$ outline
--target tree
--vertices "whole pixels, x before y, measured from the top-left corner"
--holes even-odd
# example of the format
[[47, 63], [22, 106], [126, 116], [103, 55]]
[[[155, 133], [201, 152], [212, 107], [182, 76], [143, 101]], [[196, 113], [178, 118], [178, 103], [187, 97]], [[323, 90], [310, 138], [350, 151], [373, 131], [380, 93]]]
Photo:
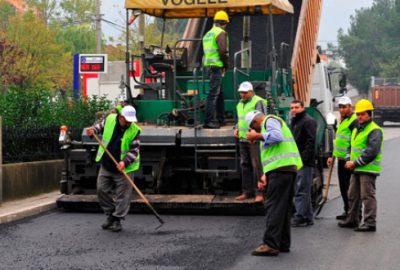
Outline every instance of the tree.
[[[11, 63], [14, 70], [10, 72], [23, 77], [23, 84], [28, 84], [41, 85], [49, 89], [67, 89], [71, 85], [72, 63], [72, 58], [70, 53], [65, 53], [65, 48], [61, 45], [56, 43], [54, 39], [56, 33], [45, 25], [42, 20], [36, 17], [31, 11], [22, 16], [16, 16], [10, 19], [7, 29], [4, 30], [4, 37], [7, 42], [14, 45], [11, 50], [7, 50], [3, 57], [8, 61], [5, 66]], [[23, 57], [14, 58], [13, 55], [22, 55]]]
[[362, 92], [368, 91], [370, 76], [385, 77], [400, 77], [400, 48], [398, 45], [400, 41], [400, 0], [375, 0], [371, 8], [366, 8], [356, 11], [356, 15], [351, 18], [351, 26], [346, 34], [343, 30], [339, 30], [338, 37], [339, 41], [340, 53], [345, 60], [348, 70], [349, 80]]
[[72, 23], [80, 24], [85, 23], [91, 23], [93, 26], [95, 22], [95, 7], [96, 9], [95, 1], [91, 0], [64, 0], [60, 2], [60, 6], [62, 10], [63, 17], [67, 22]]
[[56, 11], [58, 7], [57, 2], [56, 0], [27, 0], [26, 3], [32, 10], [40, 16], [45, 24], [48, 25], [50, 21], [59, 15], [58, 11], [57, 13]]

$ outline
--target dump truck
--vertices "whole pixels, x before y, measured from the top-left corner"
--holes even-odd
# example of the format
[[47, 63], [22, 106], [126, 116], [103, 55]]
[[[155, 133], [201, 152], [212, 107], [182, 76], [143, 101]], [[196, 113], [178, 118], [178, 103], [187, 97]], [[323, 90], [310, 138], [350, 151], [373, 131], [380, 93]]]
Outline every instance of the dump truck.
[[371, 84], [370, 96], [374, 106], [374, 120], [378, 125], [383, 126], [385, 121], [396, 122], [400, 122], [400, 78], [378, 78], [372, 77]]
[[[142, 55], [131, 55], [127, 44], [127, 74], [134, 72], [132, 62], [140, 58], [143, 67], [141, 80], [136, 82], [135, 88], [140, 94], [133, 97], [129, 79], [125, 83], [128, 101], [136, 108], [139, 124], [143, 131], [141, 135], [141, 168], [135, 175], [135, 182], [151, 199], [156, 207], [161, 207], [163, 202], [170, 206], [184, 202], [188, 211], [204, 207], [209, 212], [226, 213], [236, 208], [239, 212], [250, 213], [253, 202], [235, 202], [232, 198], [241, 191], [241, 178], [237, 140], [232, 133], [237, 120], [236, 105], [239, 100], [237, 89], [242, 81], [252, 81], [257, 94], [267, 99], [269, 112], [278, 115], [290, 123], [289, 103], [294, 99], [303, 100], [308, 107], [307, 112], [318, 122], [313, 191], [313, 204], [317, 204], [322, 197], [323, 179], [323, 159], [332, 149], [332, 134], [324, 117], [318, 109], [310, 104], [314, 67], [317, 60], [317, 39], [322, 6], [322, 0], [295, 1], [281, 0], [258, 0], [190, 1], [126, 0], [127, 19], [131, 11], [134, 15], [145, 14], [163, 19], [164, 25], [171, 19], [189, 19], [183, 38], [174, 44], [164, 44], [162, 35], [160, 42], [144, 49]], [[231, 68], [227, 70], [222, 82], [224, 90], [226, 125], [216, 130], [203, 129], [204, 110], [208, 89], [208, 81], [203, 64], [202, 36], [213, 26], [213, 16], [219, 10], [225, 10], [231, 18], [227, 31], [230, 37], [229, 52]], [[65, 144], [65, 168], [61, 182], [61, 192], [67, 194], [58, 201], [60, 206], [70, 206], [75, 202], [88, 202], [88, 197], [76, 199], [78, 194], [87, 194], [95, 188], [95, 180], [98, 168], [94, 160], [98, 145], [82, 131], [82, 141]], [[255, 209], [262, 212], [262, 205], [257, 205]]]

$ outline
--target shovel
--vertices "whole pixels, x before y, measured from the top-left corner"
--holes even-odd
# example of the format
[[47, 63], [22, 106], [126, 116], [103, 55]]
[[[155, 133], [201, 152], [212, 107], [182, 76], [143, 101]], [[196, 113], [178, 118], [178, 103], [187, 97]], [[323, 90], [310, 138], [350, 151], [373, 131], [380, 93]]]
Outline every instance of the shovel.
[[[124, 171], [122, 171], [122, 172], [126, 179], [145, 203], [150, 209], [153, 213], [160, 223], [160, 224], [156, 229], [160, 228], [164, 223], [160, 216], [153, 207], [147, 199], [139, 189], [134, 183], [130, 176]], [[118, 163], [112, 155], [107, 149], [106, 147], [100, 140], [96, 134], [93, 134], [94, 138], [105, 151], [115, 164], [117, 167]]]
[[316, 213], [316, 216], [318, 216], [322, 209], [328, 198], [328, 195], [331, 181], [333, 168], [335, 163], [335, 158], [333, 155], [332, 160], [332, 162], [328, 172], [328, 177], [326, 185], [325, 194], [324, 192], [323, 198], [318, 207], [318, 209]]

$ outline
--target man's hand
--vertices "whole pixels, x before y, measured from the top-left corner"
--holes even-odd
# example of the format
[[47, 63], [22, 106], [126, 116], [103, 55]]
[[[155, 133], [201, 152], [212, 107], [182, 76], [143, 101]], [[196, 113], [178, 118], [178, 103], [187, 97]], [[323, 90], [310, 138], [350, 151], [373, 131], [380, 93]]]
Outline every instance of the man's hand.
[[351, 170], [352, 170], [356, 167], [356, 163], [353, 161], [347, 161], [345, 164], [345, 168]]
[[330, 168], [332, 166], [333, 158], [331, 157], [330, 156], [327, 160], [327, 166]]
[[237, 138], [239, 138], [239, 131], [236, 127], [234, 130], [234, 136]]
[[94, 133], [94, 129], [92, 127], [88, 127], [87, 129], [86, 127], [86, 134], [90, 137], [92, 137]]
[[255, 143], [253, 142], [260, 139], [260, 135], [262, 135], [256, 132], [256, 131], [252, 129], [253, 130], [251, 130], [248, 132], [246, 137], [247, 139], [250, 143]]
[[122, 172], [123, 171], [125, 170], [125, 163], [122, 161], [120, 161], [117, 166], [117, 169]]
[[264, 174], [258, 182], [258, 189], [261, 191], [265, 189], [267, 182], [267, 178], [265, 174]]

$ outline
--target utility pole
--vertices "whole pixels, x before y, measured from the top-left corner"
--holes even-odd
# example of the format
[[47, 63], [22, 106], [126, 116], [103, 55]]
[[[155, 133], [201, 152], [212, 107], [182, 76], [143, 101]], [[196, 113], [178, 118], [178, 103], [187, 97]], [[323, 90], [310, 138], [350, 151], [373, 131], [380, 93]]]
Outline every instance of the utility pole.
[[102, 35], [101, 24], [101, 18], [100, 9], [101, 11], [100, 5], [101, 7], [101, 2], [100, 0], [96, 0], [96, 53], [99, 54], [101, 53], [101, 39]]
[[[139, 17], [139, 35], [140, 49], [140, 53], [141, 55], [144, 51], [145, 43], [145, 15], [143, 12]], [[143, 73], [143, 64], [141, 60], [140, 65], [141, 76]]]

